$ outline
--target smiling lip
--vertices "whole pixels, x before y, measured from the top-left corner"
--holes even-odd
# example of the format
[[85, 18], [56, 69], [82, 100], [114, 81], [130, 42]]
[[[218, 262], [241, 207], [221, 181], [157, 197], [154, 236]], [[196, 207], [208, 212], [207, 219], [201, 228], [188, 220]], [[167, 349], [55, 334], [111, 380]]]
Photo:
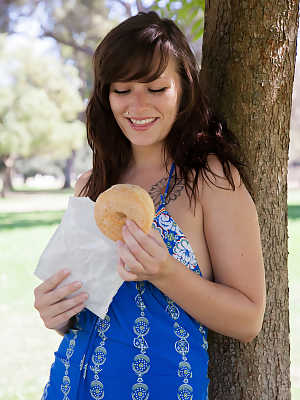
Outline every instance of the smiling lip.
[[[153, 121], [147, 124], [140, 125], [138, 124], [134, 124], [131, 120], [130, 118], [127, 118], [129, 122], [131, 127], [136, 130], [141, 131], [147, 130], [148, 129], [153, 125], [155, 124], [158, 119], [157, 116]], [[146, 119], [151, 119], [149, 118], [132, 118], [140, 121]]]

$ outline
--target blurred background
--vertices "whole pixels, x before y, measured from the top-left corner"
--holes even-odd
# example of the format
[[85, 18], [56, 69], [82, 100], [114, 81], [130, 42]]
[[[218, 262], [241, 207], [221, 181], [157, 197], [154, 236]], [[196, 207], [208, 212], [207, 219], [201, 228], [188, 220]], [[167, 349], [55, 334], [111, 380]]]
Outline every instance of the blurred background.
[[[40, 255], [60, 222], [78, 175], [92, 167], [91, 153], [85, 139], [85, 109], [92, 86], [92, 55], [96, 47], [108, 31], [124, 19], [141, 11], [156, 9], [161, 15], [174, 19], [186, 34], [197, 57], [201, 62], [204, 6], [204, 0], [162, 0], [158, 1], [124, 0], [36, 0], [0, 0], [0, 314], [1, 318], [0, 343], [1, 348], [0, 367], [0, 400], [39, 400], [48, 377], [53, 355], [61, 339], [56, 333], [45, 328], [33, 306], [34, 299], [33, 290], [40, 282], [33, 274]], [[295, 335], [300, 329], [300, 274], [298, 266], [300, 262], [300, 59], [298, 55], [296, 68], [290, 137], [288, 185], [289, 265], [292, 399], [300, 399], [300, 335]]]

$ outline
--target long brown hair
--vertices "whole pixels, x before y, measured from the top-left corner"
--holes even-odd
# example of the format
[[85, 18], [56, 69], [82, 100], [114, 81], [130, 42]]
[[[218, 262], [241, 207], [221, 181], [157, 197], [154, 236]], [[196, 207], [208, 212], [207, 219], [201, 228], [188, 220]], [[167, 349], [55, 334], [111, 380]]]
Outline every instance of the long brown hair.
[[[163, 151], [164, 161], [167, 171], [167, 157], [173, 160], [178, 168], [190, 201], [195, 200], [198, 194], [197, 185], [199, 174], [207, 178], [213, 183], [207, 174], [207, 170], [213, 174], [206, 160], [209, 154], [215, 154], [221, 162], [224, 173], [234, 191], [235, 187], [230, 170], [230, 162], [238, 169], [243, 179], [247, 181], [241, 170], [243, 164], [238, 160], [239, 144], [232, 132], [227, 129], [226, 124], [217, 118], [208, 104], [208, 100], [202, 92], [199, 80], [199, 67], [184, 35], [172, 20], [160, 17], [153, 11], [148, 13], [141, 13], [127, 19], [110, 31], [96, 49], [93, 57], [94, 73], [94, 88], [86, 109], [87, 127], [87, 139], [93, 153], [93, 167], [91, 175], [83, 190], [88, 197], [95, 201], [99, 194], [118, 182], [122, 171], [126, 170], [132, 157], [131, 144], [122, 132], [113, 115], [109, 101], [110, 83], [118, 81], [131, 81], [150, 82], [158, 78], [167, 66], [171, 56], [175, 59], [178, 72], [181, 78], [182, 96], [177, 117], [165, 141]], [[175, 185], [177, 177], [175, 172]]]

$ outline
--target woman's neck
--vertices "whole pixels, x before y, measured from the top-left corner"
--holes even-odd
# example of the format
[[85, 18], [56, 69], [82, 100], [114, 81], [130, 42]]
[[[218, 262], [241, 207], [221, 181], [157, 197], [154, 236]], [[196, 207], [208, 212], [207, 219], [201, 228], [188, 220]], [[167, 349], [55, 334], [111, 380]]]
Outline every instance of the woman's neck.
[[165, 169], [165, 165], [163, 153], [163, 147], [161, 146], [146, 146], [133, 146], [132, 152], [133, 156], [132, 162], [130, 164], [129, 169], [132, 171], [141, 172], [151, 170], [161, 170]]

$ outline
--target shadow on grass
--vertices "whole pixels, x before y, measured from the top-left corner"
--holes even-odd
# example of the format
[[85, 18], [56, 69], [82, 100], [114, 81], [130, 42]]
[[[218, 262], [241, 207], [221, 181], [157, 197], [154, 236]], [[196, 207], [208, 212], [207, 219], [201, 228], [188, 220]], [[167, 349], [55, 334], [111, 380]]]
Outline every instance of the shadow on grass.
[[62, 216], [65, 211], [66, 210], [56, 211], [46, 211], [24, 212], [12, 212], [4, 213], [0, 215], [0, 231], [11, 230], [21, 228], [25, 228], [45, 226], [50, 226], [60, 224]]
[[292, 220], [300, 219], [300, 205], [289, 205], [288, 208], [288, 218]]
[[[60, 222], [65, 210], [52, 210], [50, 211], [21, 212], [8, 212], [0, 214], [0, 231], [17, 229], [20, 228], [26, 228], [42, 226], [47, 226], [58, 225]], [[300, 219], [300, 205], [288, 205], [288, 218], [292, 220]]]

